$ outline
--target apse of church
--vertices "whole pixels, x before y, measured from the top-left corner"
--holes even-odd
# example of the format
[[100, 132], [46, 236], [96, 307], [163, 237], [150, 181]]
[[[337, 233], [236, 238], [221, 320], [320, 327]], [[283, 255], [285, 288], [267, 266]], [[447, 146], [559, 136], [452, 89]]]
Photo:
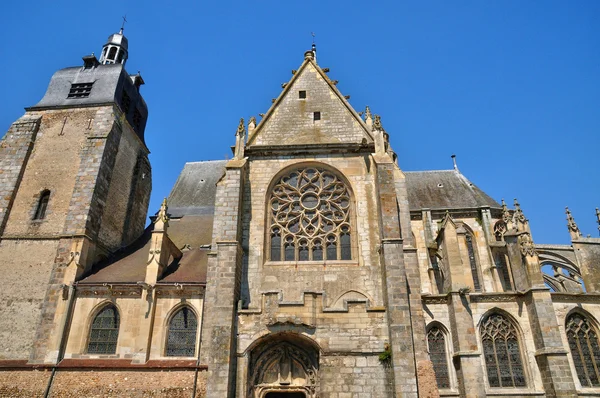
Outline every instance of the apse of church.
[[81, 65], [56, 71], [43, 98], [11, 126], [0, 145], [0, 254], [4, 285], [1, 307], [0, 395], [15, 397], [78, 395], [271, 398], [453, 397], [567, 397], [600, 395], [600, 366], [598, 272], [600, 261], [600, 239], [585, 237], [566, 208], [569, 246], [535, 243], [524, 208], [515, 200], [510, 206], [487, 195], [462, 174], [455, 161], [451, 169], [407, 172], [391, 146], [383, 118], [368, 107], [358, 113], [318, 61], [315, 47], [305, 53], [302, 61], [265, 114], [232, 124], [233, 159], [186, 163], [170, 194], [145, 226], [152, 176], [144, 134], [148, 111], [141, 93], [142, 74], [129, 75], [124, 69], [130, 53], [123, 30], [108, 37], [99, 60], [93, 55], [84, 56]]

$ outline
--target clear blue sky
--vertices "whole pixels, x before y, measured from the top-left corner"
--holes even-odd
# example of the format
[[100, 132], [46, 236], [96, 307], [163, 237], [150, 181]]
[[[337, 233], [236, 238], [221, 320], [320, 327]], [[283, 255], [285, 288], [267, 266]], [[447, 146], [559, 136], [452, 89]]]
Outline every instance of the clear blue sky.
[[162, 197], [167, 196], [185, 162], [230, 157], [239, 118], [264, 113], [301, 61], [311, 42], [310, 32], [316, 32], [319, 65], [331, 68], [330, 78], [338, 80], [341, 92], [352, 96], [350, 102], [359, 111], [369, 104], [373, 112], [380, 115], [404, 170], [450, 169], [452, 152], [456, 154], [461, 172], [497, 200], [517, 197], [531, 222], [535, 243], [569, 243], [564, 208], [569, 205], [583, 233], [599, 236], [593, 210], [600, 205], [600, 1], [390, 1], [386, 2], [316, 1], [212, 1], [36, 1], [3, 1], [0, 7], [0, 130], [5, 131], [23, 112], [24, 107], [34, 105], [43, 95], [53, 72], [63, 67], [81, 65], [81, 56], [100, 50], [108, 35], [119, 29], [122, 15], [127, 14], [126, 34], [130, 44], [129, 73], [141, 72], [147, 84], [141, 89], [151, 111], [145, 135], [151, 152], [154, 185], [150, 213], [157, 211]]

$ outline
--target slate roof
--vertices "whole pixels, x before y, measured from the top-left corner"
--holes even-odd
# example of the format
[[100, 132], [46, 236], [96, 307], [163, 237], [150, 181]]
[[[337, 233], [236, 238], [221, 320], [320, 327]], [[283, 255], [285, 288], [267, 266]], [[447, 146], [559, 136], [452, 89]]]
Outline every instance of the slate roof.
[[431, 209], [446, 209], [475, 208], [483, 206], [488, 206], [494, 208], [501, 208], [500, 204], [476, 186], [457, 170], [440, 170], [438, 171], [417, 171], [405, 172], [409, 204], [410, 210]]
[[211, 161], [193, 162], [186, 163], [175, 184], [168, 198], [169, 211], [170, 217], [179, 217], [185, 215], [205, 215], [214, 213], [214, 205], [216, 190], [216, 184], [225, 172], [225, 168], [226, 160]]

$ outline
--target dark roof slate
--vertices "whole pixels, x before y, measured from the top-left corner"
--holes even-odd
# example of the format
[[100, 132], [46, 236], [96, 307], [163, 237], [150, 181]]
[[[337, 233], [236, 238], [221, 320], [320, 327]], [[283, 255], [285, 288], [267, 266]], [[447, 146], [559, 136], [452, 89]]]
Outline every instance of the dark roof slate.
[[200, 215], [213, 214], [216, 191], [216, 185], [225, 172], [225, 168], [226, 160], [219, 160], [215, 161], [207, 161], [186, 163], [175, 184], [168, 198], [169, 210], [170, 217], [179, 217], [185, 215]]
[[477, 208], [483, 206], [488, 206], [494, 208], [501, 208], [501, 205], [476, 186], [457, 170], [442, 170], [438, 171], [417, 171], [405, 172], [410, 210], [431, 209], [450, 209]]

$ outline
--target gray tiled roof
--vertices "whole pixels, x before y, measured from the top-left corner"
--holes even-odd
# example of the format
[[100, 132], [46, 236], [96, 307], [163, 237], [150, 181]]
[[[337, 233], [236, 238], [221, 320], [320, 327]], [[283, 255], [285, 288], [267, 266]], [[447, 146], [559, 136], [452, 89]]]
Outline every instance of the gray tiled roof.
[[168, 198], [169, 211], [170, 217], [179, 217], [185, 215], [194, 215], [213, 214], [216, 191], [216, 185], [220, 178], [224, 175], [226, 160], [220, 160], [216, 161], [207, 161], [186, 163], [175, 184]]
[[419, 171], [405, 172], [410, 210], [417, 210], [426, 208], [431, 209], [449, 209], [476, 208], [482, 206], [488, 206], [494, 208], [501, 208], [501, 205], [472, 183], [463, 175], [458, 170], [441, 170], [439, 171]]

